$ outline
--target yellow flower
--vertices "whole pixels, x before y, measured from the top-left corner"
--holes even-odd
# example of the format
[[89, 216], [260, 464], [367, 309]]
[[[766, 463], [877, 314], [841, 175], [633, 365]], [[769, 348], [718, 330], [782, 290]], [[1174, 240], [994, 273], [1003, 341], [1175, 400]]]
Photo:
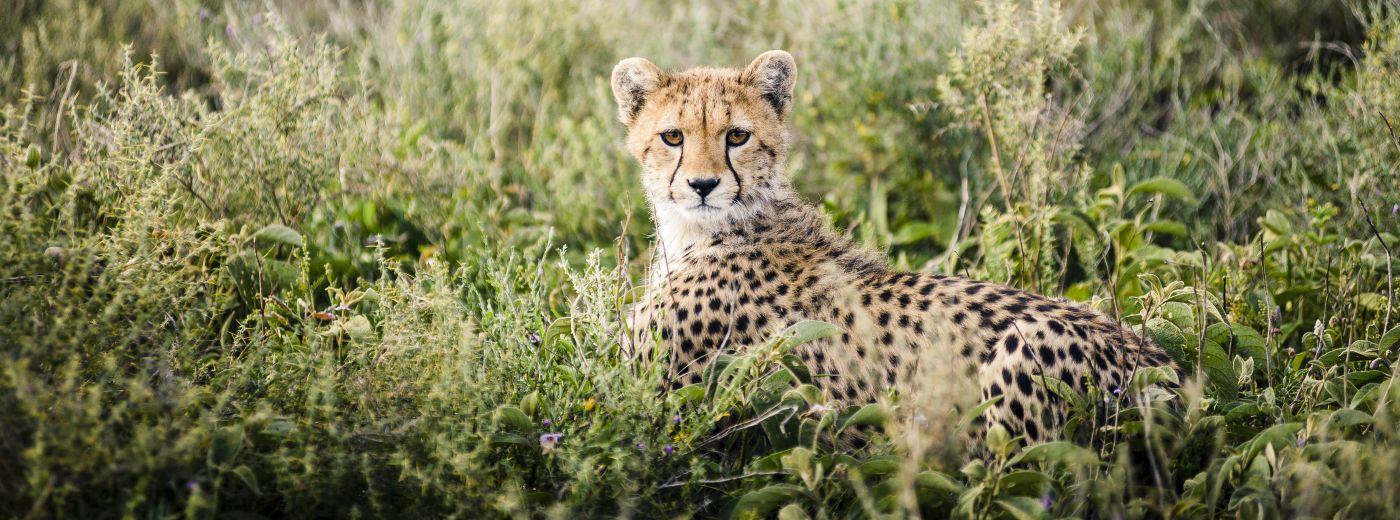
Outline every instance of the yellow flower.
[[585, 412], [589, 412], [593, 411], [596, 406], [596, 399], [591, 397], [583, 403], [583, 407]]

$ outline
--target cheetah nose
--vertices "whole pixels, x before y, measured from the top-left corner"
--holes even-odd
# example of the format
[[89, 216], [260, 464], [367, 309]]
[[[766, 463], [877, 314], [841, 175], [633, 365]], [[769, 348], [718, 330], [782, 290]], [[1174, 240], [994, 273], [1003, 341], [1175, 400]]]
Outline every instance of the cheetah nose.
[[703, 199], [709, 194], [719, 185], [720, 181], [718, 178], [708, 178], [704, 179], [691, 179], [686, 183], [694, 189], [697, 194]]

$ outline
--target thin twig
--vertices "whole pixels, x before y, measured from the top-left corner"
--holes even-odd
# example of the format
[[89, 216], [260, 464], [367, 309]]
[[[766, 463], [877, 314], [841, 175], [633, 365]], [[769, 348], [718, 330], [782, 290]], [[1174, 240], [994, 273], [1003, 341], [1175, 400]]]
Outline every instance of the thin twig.
[[1366, 222], [1386, 253], [1387, 287], [1387, 298], [1386, 311], [1382, 329], [1383, 332], [1390, 330], [1390, 324], [1391, 312], [1394, 305], [1393, 276], [1393, 255], [1389, 246], [1381, 235], [1370, 217], [1369, 210], [1363, 201], [1358, 199], [1363, 210], [1363, 215]]

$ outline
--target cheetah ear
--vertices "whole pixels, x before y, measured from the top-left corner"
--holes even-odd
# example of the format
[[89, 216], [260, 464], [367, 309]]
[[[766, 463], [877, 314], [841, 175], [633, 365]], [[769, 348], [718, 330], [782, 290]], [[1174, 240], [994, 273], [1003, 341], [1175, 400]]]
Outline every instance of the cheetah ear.
[[756, 87], [761, 93], [763, 99], [773, 107], [780, 119], [786, 120], [790, 110], [796, 71], [795, 61], [791, 54], [781, 50], [771, 50], [760, 55], [751, 62], [741, 74], [740, 81]]
[[632, 57], [620, 61], [612, 71], [611, 85], [619, 110], [619, 121], [630, 126], [644, 105], [646, 97], [666, 82], [667, 76], [660, 68], [644, 58]]

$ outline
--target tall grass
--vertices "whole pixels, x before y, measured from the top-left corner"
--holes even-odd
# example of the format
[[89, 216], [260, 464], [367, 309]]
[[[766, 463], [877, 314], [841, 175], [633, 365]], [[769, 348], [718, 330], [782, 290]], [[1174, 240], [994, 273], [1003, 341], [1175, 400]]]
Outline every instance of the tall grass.
[[[530, 516], [1029, 517], [1396, 516], [1400, 483], [1395, 363], [1400, 339], [1400, 306], [1394, 297], [1400, 139], [1400, 15], [1385, 3], [1072, 2], [777, 2], [772, 4], [409, 0], [377, 3], [23, 2], [0, 13], [0, 368], [0, 513], [7, 517], [204, 516]], [[1064, 441], [1031, 445], [993, 428], [976, 447], [964, 444], [971, 417], [949, 413], [957, 389], [938, 386], [847, 409], [823, 401], [789, 350], [830, 330], [821, 323], [796, 323], [761, 347], [722, 357], [701, 385], [663, 393], [664, 355], [640, 355], [617, 344], [625, 309], [649, 255], [650, 222], [615, 120], [605, 74], [618, 59], [641, 54], [668, 68], [741, 63], [768, 48], [786, 48], [799, 59], [794, 183], [860, 242], [887, 250], [897, 267], [977, 276], [1088, 302], [1168, 347], [1183, 373], [1141, 372], [1125, 396], [1099, 389], [1057, 392], [1074, 410]], [[1180, 380], [1169, 392], [1150, 383]]]

